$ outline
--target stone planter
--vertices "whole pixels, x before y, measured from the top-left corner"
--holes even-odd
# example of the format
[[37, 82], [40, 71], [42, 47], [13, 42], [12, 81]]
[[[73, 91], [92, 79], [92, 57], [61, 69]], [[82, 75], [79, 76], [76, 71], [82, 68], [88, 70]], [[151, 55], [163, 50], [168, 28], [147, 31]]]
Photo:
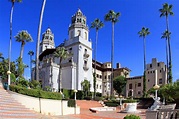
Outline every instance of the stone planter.
[[124, 109], [125, 107], [124, 112], [136, 112], [137, 110], [137, 103], [124, 103]]

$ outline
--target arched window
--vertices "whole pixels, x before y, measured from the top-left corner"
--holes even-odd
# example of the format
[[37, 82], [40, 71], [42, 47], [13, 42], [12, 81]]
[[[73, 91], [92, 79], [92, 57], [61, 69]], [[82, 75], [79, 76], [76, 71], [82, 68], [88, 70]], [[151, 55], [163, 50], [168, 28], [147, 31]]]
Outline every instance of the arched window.
[[85, 31], [85, 40], [87, 40], [87, 33]]
[[82, 31], [78, 30], [78, 36], [81, 36], [81, 32]]

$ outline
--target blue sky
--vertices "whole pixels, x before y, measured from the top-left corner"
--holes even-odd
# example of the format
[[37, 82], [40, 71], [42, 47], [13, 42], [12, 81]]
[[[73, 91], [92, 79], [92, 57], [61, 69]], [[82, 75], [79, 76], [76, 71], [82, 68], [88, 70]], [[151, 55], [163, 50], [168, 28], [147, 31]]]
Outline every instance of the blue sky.
[[[165, 18], [160, 18], [159, 16], [160, 14], [158, 10], [162, 8], [162, 4], [165, 3], [173, 4], [173, 11], [176, 15], [169, 17], [169, 28], [172, 33], [171, 38], [171, 44], [173, 64], [173, 74], [174, 80], [179, 79], [179, 54], [179, 23], [179, 1], [175, 0], [102, 0], [104, 1], [98, 0], [47, 0], [44, 13], [42, 28], [42, 34], [49, 27], [50, 27], [55, 36], [55, 42], [56, 46], [63, 42], [65, 38], [68, 38], [68, 28], [71, 21], [71, 16], [80, 8], [83, 13], [87, 18], [87, 23], [89, 27], [96, 17], [104, 21], [104, 16], [109, 10], [113, 10], [116, 12], [120, 12], [119, 22], [115, 26], [115, 53], [114, 59], [115, 63], [120, 62], [122, 67], [127, 67], [132, 70], [131, 75], [132, 76], [142, 75], [143, 69], [143, 43], [142, 39], [138, 37], [138, 32], [143, 26], [149, 28], [151, 33], [146, 39], [146, 57], [147, 63], [150, 63], [152, 58], [156, 57], [158, 61], [162, 61], [166, 62], [165, 53], [165, 40], [161, 38], [161, 33], [166, 29]], [[36, 49], [37, 32], [40, 12], [41, 8], [42, 0], [23, 0], [23, 2], [19, 4], [15, 4], [14, 12], [13, 17], [13, 36], [15, 36], [19, 30], [26, 30], [30, 33], [34, 40], [34, 42], [26, 44], [23, 59], [25, 63], [29, 65], [29, 56], [27, 55], [29, 50], [35, 51]], [[8, 0], [1, 0], [0, 5], [0, 50], [6, 58], [8, 57], [9, 39], [9, 24], [11, 4]], [[112, 26], [110, 22], [104, 22], [105, 26], [99, 31], [98, 47], [97, 52], [97, 60], [100, 62], [105, 62], [110, 61], [111, 51], [111, 31]], [[13, 37], [12, 48], [12, 61], [16, 60], [20, 53], [20, 43], [15, 42], [15, 40]], [[95, 30], [90, 28], [89, 37], [94, 43], [95, 37]], [[29, 69], [26, 69], [25, 75], [29, 77]]]

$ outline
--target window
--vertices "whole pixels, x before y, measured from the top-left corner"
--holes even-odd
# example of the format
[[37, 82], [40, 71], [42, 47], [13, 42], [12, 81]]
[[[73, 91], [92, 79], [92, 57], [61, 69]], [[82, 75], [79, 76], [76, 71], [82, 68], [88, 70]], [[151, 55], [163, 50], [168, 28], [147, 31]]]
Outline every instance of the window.
[[152, 64], [150, 64], [150, 68], [152, 68]]
[[148, 79], [148, 82], [150, 82], [150, 79]]
[[160, 63], [157, 63], [158, 67], [160, 66]]
[[102, 77], [102, 75], [100, 75], [100, 80]]
[[78, 30], [78, 36], [81, 36], [81, 32], [82, 31]]
[[98, 83], [96, 86], [97, 90], [98, 88]]
[[108, 75], [108, 79], [110, 79], [110, 75]]
[[51, 40], [54, 38], [50, 37], [50, 41]]
[[159, 84], [162, 84], [162, 79], [163, 78], [159, 79]]
[[101, 90], [101, 86], [100, 84], [100, 88]]
[[138, 83], [138, 87], [141, 87], [141, 83]]
[[141, 91], [138, 91], [138, 95], [142, 94], [141, 93]]
[[87, 33], [85, 31], [85, 40], [87, 40]]
[[152, 72], [155, 73], [155, 71]]
[[129, 84], [129, 89], [132, 89], [132, 84]]
[[97, 79], [99, 77], [98, 73], [97, 75]]
[[105, 76], [105, 80], [107, 78], [106, 74]]
[[84, 59], [84, 64], [87, 65], [87, 61], [85, 60]]
[[161, 74], [161, 69], [160, 72]]

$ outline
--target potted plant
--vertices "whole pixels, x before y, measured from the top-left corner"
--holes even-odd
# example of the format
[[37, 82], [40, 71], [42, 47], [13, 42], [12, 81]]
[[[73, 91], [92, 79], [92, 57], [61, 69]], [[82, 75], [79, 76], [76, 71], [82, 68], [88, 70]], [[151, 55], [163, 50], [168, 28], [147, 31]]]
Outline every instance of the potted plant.
[[131, 99], [125, 99], [127, 100], [123, 100], [125, 110], [124, 108], [125, 113], [126, 112], [133, 112], [137, 111], [137, 100]]

